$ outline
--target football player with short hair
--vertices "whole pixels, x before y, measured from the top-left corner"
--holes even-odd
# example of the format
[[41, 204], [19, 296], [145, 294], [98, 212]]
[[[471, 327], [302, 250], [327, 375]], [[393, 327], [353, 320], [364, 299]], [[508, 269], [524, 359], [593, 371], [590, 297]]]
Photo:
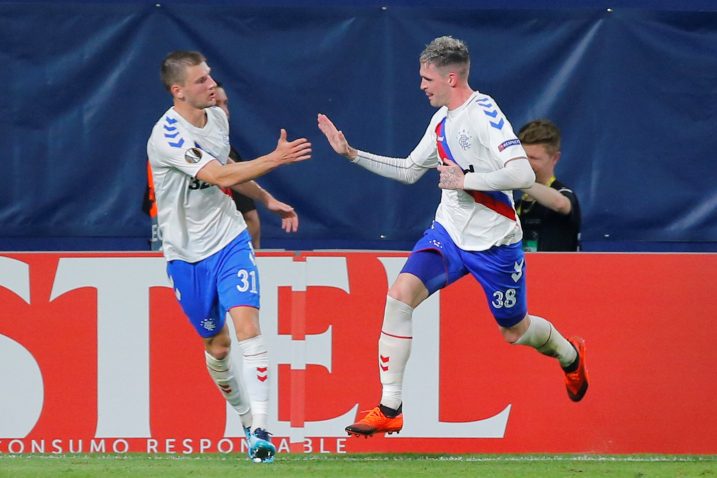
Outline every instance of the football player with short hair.
[[569, 398], [574, 401], [582, 400], [588, 386], [584, 341], [580, 338], [565, 339], [549, 320], [527, 313], [525, 262], [521, 244], [522, 230], [513, 205], [512, 190], [530, 187], [536, 179], [525, 153], [509, 122], [492, 97], [471, 88], [468, 83], [470, 58], [467, 46], [459, 40], [444, 35], [433, 40], [420, 55], [420, 86], [432, 106], [438, 108], [418, 146], [405, 158], [392, 158], [354, 149], [326, 115], [318, 114], [318, 125], [334, 150], [356, 164], [380, 175], [406, 183], [414, 183], [428, 170], [436, 168], [440, 171], [439, 186], [443, 191], [433, 224], [417, 242], [400, 273], [388, 292], [379, 343], [379, 372], [383, 389], [380, 403], [362, 419], [346, 428], [348, 434], [367, 436], [400, 431], [403, 425], [402, 404], [402, 384], [405, 367], [411, 351], [413, 310], [433, 293], [470, 273], [483, 287], [489, 307], [505, 340], [510, 343], [529, 346], [548, 356], [555, 358], [562, 368]]
[[[152, 171], [159, 223], [169, 279], [181, 308], [204, 342], [207, 370], [225, 398], [238, 412], [247, 437], [250, 459], [267, 463], [273, 461], [276, 450], [267, 431], [269, 388], [268, 371], [268, 351], [259, 326], [260, 289], [258, 272], [249, 234], [241, 214], [222, 188], [231, 187], [257, 200], [265, 198], [253, 180], [281, 166], [310, 159], [311, 145], [305, 138], [288, 141], [286, 131], [282, 129], [275, 150], [252, 161], [229, 162], [229, 127], [226, 113], [216, 105], [216, 86], [204, 55], [191, 51], [174, 51], [165, 58], [161, 67], [161, 78], [174, 103], [156, 123], [147, 144], [147, 152]], [[298, 229], [298, 216], [291, 206], [273, 200], [266, 203], [267, 209], [281, 216], [283, 229], [290, 233]], [[225, 320], [228, 313], [232, 320], [243, 357], [243, 374], [235, 371], [230, 356], [232, 339]]]

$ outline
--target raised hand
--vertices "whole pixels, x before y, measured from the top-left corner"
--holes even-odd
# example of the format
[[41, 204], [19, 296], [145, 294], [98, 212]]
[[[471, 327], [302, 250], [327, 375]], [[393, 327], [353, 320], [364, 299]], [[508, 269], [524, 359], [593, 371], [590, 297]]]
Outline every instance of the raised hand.
[[278, 155], [279, 160], [283, 163], [293, 163], [310, 159], [311, 155], [311, 143], [305, 138], [301, 138], [291, 141], [287, 141], [287, 133], [285, 129], [281, 129], [279, 138], [274, 152]]
[[339, 131], [330, 119], [325, 114], [318, 114], [317, 119], [319, 128], [326, 137], [335, 152], [349, 159], [355, 159], [357, 154], [355, 149], [350, 146], [342, 131]]

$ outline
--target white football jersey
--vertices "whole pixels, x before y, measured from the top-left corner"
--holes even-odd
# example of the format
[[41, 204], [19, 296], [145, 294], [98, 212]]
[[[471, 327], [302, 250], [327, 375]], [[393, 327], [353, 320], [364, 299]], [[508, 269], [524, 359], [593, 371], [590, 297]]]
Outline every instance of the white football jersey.
[[[503, 168], [510, 159], [527, 156], [507, 119], [491, 97], [476, 91], [464, 104], [452, 111], [443, 106], [434, 115], [422, 139], [409, 156], [412, 161], [420, 166], [432, 168], [444, 161], [454, 161], [465, 171], [481, 173], [491, 172]], [[435, 218], [447, 231], [458, 247], [465, 250], [486, 250], [495, 245], [513, 244], [522, 239], [522, 231], [514, 207], [512, 191], [485, 191], [443, 190]]]
[[171, 107], [155, 125], [147, 145], [147, 153], [152, 170], [161, 236], [163, 240], [163, 251], [167, 260], [178, 259], [189, 262], [197, 262], [217, 252], [240, 234], [246, 227], [244, 220], [231, 198], [217, 186], [202, 182], [195, 177], [202, 167], [214, 159], [226, 165], [230, 148], [228, 120], [224, 111], [217, 107], [206, 108], [207, 122], [203, 128], [197, 128], [188, 122]]

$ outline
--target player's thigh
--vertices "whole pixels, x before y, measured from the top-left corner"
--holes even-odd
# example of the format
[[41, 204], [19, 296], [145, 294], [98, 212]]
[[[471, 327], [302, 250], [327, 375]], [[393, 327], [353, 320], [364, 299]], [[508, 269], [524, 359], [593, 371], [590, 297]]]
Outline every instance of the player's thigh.
[[214, 336], [220, 332], [225, 322], [224, 314], [218, 310], [218, 296], [211, 268], [207, 268], [205, 261], [190, 263], [179, 260], [172, 260], [167, 265], [167, 273], [175, 295], [184, 313], [194, 328], [200, 336], [206, 339]]
[[463, 252], [465, 266], [482, 286], [491, 312], [500, 326], [506, 328], [513, 327], [521, 321], [527, 313], [527, 306], [526, 267], [523, 252], [519, 243], [513, 245], [497, 246], [485, 251]]
[[390, 292], [398, 293], [405, 292], [398, 286], [407, 285], [411, 293], [420, 289], [416, 287], [409, 287], [413, 284], [407, 280], [400, 283], [402, 276], [409, 274], [416, 277], [422, 284], [426, 294], [419, 302], [440, 289], [454, 282], [467, 273], [467, 269], [463, 265], [459, 250], [445, 229], [435, 221], [432, 226], [427, 229], [415, 245], [402, 269], [398, 280], [392, 287]]
[[218, 272], [217, 287], [220, 306], [223, 311], [229, 311], [238, 307], [246, 307], [258, 309], [260, 304], [260, 287], [259, 274], [253, 250], [250, 243], [251, 239], [246, 230], [224, 249], [221, 260], [221, 266]]

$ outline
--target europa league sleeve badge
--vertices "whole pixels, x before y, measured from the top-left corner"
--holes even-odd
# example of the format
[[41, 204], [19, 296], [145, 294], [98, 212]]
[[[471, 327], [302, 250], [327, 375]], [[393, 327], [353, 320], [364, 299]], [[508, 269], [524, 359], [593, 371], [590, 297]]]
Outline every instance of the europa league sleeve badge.
[[195, 164], [201, 161], [203, 154], [202, 150], [198, 148], [194, 147], [195, 148], [190, 148], [186, 150], [184, 156], [186, 161], [191, 164]]

